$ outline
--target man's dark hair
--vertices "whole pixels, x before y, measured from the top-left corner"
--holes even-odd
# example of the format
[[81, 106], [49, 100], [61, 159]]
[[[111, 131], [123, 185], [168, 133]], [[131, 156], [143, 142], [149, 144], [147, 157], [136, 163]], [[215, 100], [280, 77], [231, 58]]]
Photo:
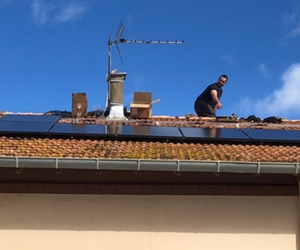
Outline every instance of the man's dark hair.
[[221, 77], [226, 78], [227, 82], [228, 80], [228, 76], [225, 74], [221, 75], [219, 78], [220, 80]]

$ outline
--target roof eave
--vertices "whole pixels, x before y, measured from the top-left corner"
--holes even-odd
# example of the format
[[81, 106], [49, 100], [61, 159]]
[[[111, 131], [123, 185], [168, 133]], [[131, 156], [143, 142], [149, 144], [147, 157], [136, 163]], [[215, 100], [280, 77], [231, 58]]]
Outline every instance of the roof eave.
[[39, 157], [0, 157], [0, 168], [33, 168], [56, 169], [71, 169], [94, 170], [118, 170], [141, 171], [160, 171], [183, 172], [199, 172], [222, 173], [232, 173], [265, 174], [288, 174], [299, 175], [299, 162], [244, 162], [222, 161], [204, 161], [182, 160], [171, 160], [121, 159], [79, 158], [54, 158], [49, 157], [45, 158]]

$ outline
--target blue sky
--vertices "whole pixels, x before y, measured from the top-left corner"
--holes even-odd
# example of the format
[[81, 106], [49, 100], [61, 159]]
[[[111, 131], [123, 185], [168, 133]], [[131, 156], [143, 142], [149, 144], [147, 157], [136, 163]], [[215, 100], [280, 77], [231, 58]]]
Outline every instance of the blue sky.
[[238, 117], [254, 115], [264, 118], [270, 116], [278, 116], [289, 119], [300, 119], [300, 0], [162, 0], [0, 0], [0, 110], [14, 112], [46, 112], [52, 110], [66, 110], [71, 111], [72, 93], [83, 92], [87, 94], [89, 111], [100, 108], [105, 109], [107, 87], [106, 78], [108, 67], [108, 47], [107, 42], [110, 34], [115, 37], [121, 19], [125, 27], [123, 38], [130, 40], [184, 40], [185, 44], [119, 44], [124, 59], [122, 64], [114, 45], [112, 56], [112, 67], [127, 73], [124, 88], [124, 106], [128, 106], [133, 98], [133, 92], [138, 91], [153, 92], [153, 99], [161, 98], [161, 101], [153, 106], [153, 115], [182, 116], [186, 114], [195, 114], [193, 107], [194, 101], [207, 85], [216, 81], [220, 74], [226, 74], [230, 77], [221, 100], [223, 107], [217, 114], [221, 116], [236, 113]]

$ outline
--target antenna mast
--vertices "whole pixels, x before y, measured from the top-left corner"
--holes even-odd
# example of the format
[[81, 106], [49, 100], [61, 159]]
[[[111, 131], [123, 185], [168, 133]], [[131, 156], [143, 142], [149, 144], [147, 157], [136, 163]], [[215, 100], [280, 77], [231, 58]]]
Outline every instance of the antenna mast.
[[121, 21], [118, 29], [116, 34], [116, 38], [113, 42], [111, 34], [109, 35], [108, 46], [108, 75], [107, 73], [108, 90], [107, 94], [106, 111], [111, 105], [111, 85], [112, 75], [118, 73], [116, 70], [116, 72], [112, 72], [111, 67], [112, 69], [112, 46], [115, 44], [117, 48], [120, 59], [123, 64], [122, 55], [120, 49], [118, 45], [118, 44], [122, 43], [123, 44], [127, 43], [128, 44], [182, 44], [184, 43], [183, 39], [182, 41], [174, 40], [176, 41], [172, 41], [166, 40], [168, 41], [164, 41], [156, 40], [158, 41], [146, 40], [127, 40], [121, 37], [125, 28], [124, 27], [123, 22]]
[[111, 98], [111, 75], [112, 57], [112, 53], [111, 49], [114, 44], [116, 44], [117, 49], [122, 62], [122, 57], [118, 44], [118, 42], [120, 39], [124, 30], [124, 26], [122, 21], [121, 21], [118, 29], [116, 34], [116, 38], [114, 42], [112, 39], [111, 33], [109, 36], [108, 45], [108, 72], [107, 77], [108, 87], [107, 98], [106, 109], [110, 106], [111, 102], [110, 100]]

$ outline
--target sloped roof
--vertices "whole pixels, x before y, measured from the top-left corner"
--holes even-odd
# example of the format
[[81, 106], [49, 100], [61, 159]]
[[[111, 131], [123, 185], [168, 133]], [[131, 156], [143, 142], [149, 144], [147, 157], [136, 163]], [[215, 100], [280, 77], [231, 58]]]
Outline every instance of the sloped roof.
[[[65, 137], [57, 138], [34, 136], [28, 135], [18, 136], [2, 135], [0, 138], [0, 156], [19, 157], [51, 157], [74, 158], [128, 159], [174, 160], [207, 161], [226, 161], [249, 162], [294, 162], [296, 163], [300, 161], [300, 143], [265, 143], [222, 141], [168, 141], [152, 139], [150, 140], [140, 140], [137, 138], [121, 139], [101, 138], [77, 138]], [[147, 119], [129, 119], [125, 121], [113, 121], [104, 119], [97, 117], [86, 117], [77, 121], [71, 118], [60, 118], [59, 123], [99, 124], [114, 125], [154, 126], [177, 127], [223, 128], [238, 129], [248, 128], [255, 129], [282, 130], [300, 130], [300, 121], [283, 121], [279, 124], [265, 123], [257, 123], [241, 121], [215, 121], [207, 120], [196, 117], [154, 117]]]
[[[161, 138], [115, 137], [88, 137], [64, 135], [58, 136], [22, 134], [9, 134], [1, 133], [0, 138], [0, 192], [9, 193], [13, 192], [54, 193], [124, 194], [205, 195], [298, 195], [298, 182], [300, 155], [300, 143], [296, 141], [265, 142], [246, 140], [242, 141], [234, 140], [170, 140]], [[119, 121], [107, 120], [100, 117], [89, 116], [78, 120], [71, 118], [61, 118], [58, 123], [93, 124], [101, 124], [115, 126], [158, 126], [182, 128], [225, 128], [234, 130], [241, 129], [277, 130], [300, 131], [300, 121], [284, 121], [277, 123], [250, 122], [239, 120], [217, 121], [188, 116], [184, 117], [152, 117], [148, 119], [131, 119]]]

